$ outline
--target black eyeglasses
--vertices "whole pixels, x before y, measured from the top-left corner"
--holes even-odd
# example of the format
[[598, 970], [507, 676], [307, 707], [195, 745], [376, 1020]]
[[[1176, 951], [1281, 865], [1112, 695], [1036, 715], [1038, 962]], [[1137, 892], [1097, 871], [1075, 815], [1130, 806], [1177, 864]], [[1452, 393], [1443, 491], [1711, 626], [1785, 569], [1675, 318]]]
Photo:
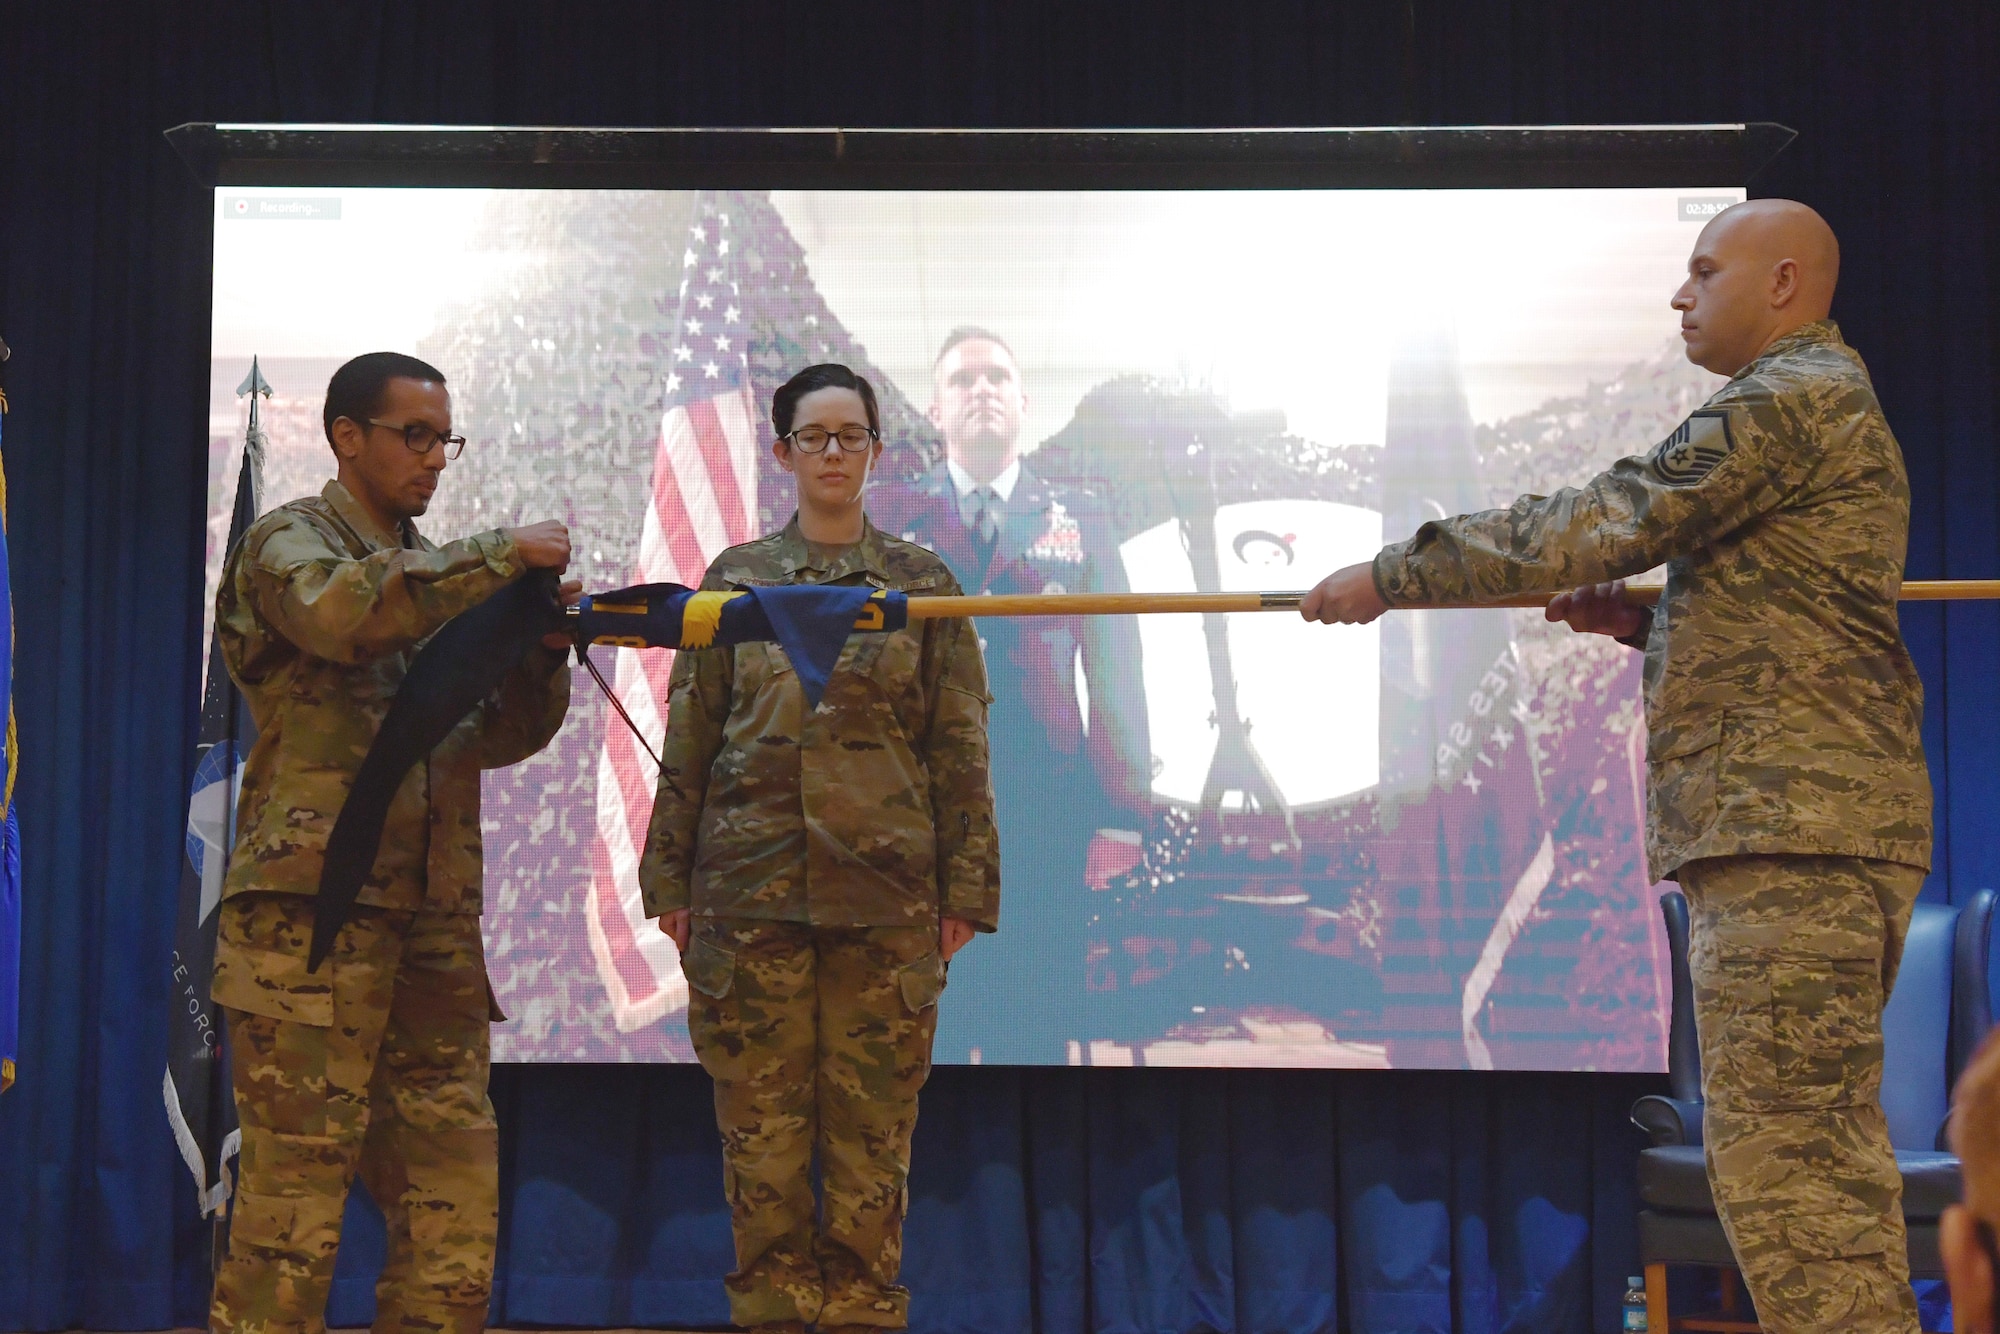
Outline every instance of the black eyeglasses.
[[400, 433], [406, 445], [411, 451], [420, 455], [428, 454], [432, 449], [442, 446], [447, 460], [455, 460], [460, 456], [467, 442], [465, 436], [454, 434], [441, 434], [424, 423], [393, 424], [371, 419], [362, 419], [366, 425]]
[[836, 440], [843, 451], [851, 453], [865, 451], [879, 438], [878, 431], [858, 425], [845, 427], [836, 433], [817, 427], [803, 427], [788, 433], [780, 438], [788, 440], [803, 453], [818, 454], [827, 449], [830, 443]]

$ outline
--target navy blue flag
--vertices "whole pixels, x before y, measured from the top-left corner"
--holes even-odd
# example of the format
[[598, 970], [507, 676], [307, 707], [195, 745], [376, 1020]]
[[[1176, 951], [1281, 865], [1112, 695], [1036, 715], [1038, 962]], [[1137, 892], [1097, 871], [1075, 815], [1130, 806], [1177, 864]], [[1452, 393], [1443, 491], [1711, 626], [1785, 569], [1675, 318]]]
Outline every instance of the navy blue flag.
[[[232, 1191], [228, 1164], [240, 1146], [221, 1014], [208, 995], [221, 893], [235, 834], [235, 811], [244, 762], [258, 734], [245, 701], [228, 675], [216, 639], [211, 636], [195, 765], [191, 780], [170, 987], [169, 1044], [163, 1091], [168, 1121], [184, 1161], [197, 1186], [198, 1203], [203, 1215], [222, 1209]], [[251, 394], [251, 408], [227, 543], [233, 549], [259, 512], [259, 480], [264, 444], [258, 401], [271, 393], [254, 360], [251, 372], [237, 392]]]
[[585, 597], [579, 607], [578, 638], [582, 642], [634, 647], [689, 649], [763, 641], [778, 642], [792, 662], [809, 707], [817, 707], [850, 633], [898, 630], [907, 624], [907, 599], [903, 593], [860, 586], [826, 585], [786, 585], [727, 592], [697, 591], [675, 583], [656, 583]]

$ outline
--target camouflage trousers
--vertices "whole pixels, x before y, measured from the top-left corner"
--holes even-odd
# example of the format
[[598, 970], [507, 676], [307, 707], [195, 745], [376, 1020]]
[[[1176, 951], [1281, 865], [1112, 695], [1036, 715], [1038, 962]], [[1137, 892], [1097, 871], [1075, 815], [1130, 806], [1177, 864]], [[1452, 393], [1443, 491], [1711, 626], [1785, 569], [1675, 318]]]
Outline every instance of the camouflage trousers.
[[[908, 1292], [895, 1282], [900, 1268], [910, 1148], [919, 1091], [928, 1077], [939, 995], [945, 980], [934, 926], [828, 928], [790, 922], [697, 917], [684, 968], [690, 987], [689, 1028], [695, 1050], [713, 1080], [737, 1266], [725, 1282], [733, 1322], [741, 1327], [787, 1321], [896, 1329], [906, 1325]], [[816, 1154], [825, 1205], [816, 1208], [811, 1175]]]
[[1706, 1104], [1704, 1130], [1709, 1175], [1718, 1211], [1767, 1334], [1838, 1329], [1856, 1334], [1916, 1334], [1920, 1323], [1909, 1279], [1900, 1179], [1880, 1102], [1883, 1061], [1881, 1014], [1896, 974], [1923, 872], [1912, 867], [1856, 858], [1784, 855], [1708, 859], [1687, 864], [1678, 873], [1691, 911], [1691, 966]]
[[387, 1221], [387, 1259], [377, 1286], [377, 1334], [473, 1334], [485, 1325], [497, 1230], [497, 1130], [488, 1091], [490, 1006], [478, 917], [357, 907], [318, 974], [304, 971], [314, 901], [301, 895], [250, 894], [228, 899], [221, 908], [213, 996], [226, 1008], [236, 1104], [243, 1138], [228, 1250], [213, 1295], [209, 1325], [214, 1334], [321, 1334], [348, 1187], [357, 1171]]

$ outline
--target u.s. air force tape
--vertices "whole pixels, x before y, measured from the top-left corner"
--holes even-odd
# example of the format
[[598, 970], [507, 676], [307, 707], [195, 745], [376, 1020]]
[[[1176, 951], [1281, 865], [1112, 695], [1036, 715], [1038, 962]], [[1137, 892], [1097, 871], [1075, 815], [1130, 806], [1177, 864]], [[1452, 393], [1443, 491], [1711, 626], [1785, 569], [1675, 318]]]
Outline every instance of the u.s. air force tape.
[[1651, 465], [1661, 480], [1671, 485], [1691, 485], [1700, 481], [1733, 451], [1734, 445], [1727, 409], [1708, 409], [1696, 410], [1666, 439], [1655, 449]]

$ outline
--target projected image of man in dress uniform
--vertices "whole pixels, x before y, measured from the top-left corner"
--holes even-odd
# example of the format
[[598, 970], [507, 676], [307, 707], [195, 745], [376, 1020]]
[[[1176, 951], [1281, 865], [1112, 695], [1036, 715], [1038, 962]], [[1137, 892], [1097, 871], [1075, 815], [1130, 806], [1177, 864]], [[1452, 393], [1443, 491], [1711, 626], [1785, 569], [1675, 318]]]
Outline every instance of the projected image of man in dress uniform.
[[[977, 623], [990, 677], [992, 770], [1001, 836], [1001, 874], [1008, 901], [1006, 928], [962, 962], [950, 981], [961, 999], [940, 1024], [937, 1051], [993, 1063], [1063, 1061], [1069, 1039], [1085, 1036], [1084, 945], [1092, 889], [1138, 861], [1141, 835], [1150, 822], [1150, 751], [1137, 628], [1129, 617], [985, 619]], [[1098, 497], [1039, 477], [1020, 448], [1027, 399], [1014, 351], [1000, 334], [963, 326], [947, 336], [934, 364], [931, 420], [943, 437], [947, 457], [914, 483], [893, 485], [870, 497], [869, 511], [883, 529], [937, 551], [969, 593], [1018, 594], [1128, 590], [1108, 510]]]

